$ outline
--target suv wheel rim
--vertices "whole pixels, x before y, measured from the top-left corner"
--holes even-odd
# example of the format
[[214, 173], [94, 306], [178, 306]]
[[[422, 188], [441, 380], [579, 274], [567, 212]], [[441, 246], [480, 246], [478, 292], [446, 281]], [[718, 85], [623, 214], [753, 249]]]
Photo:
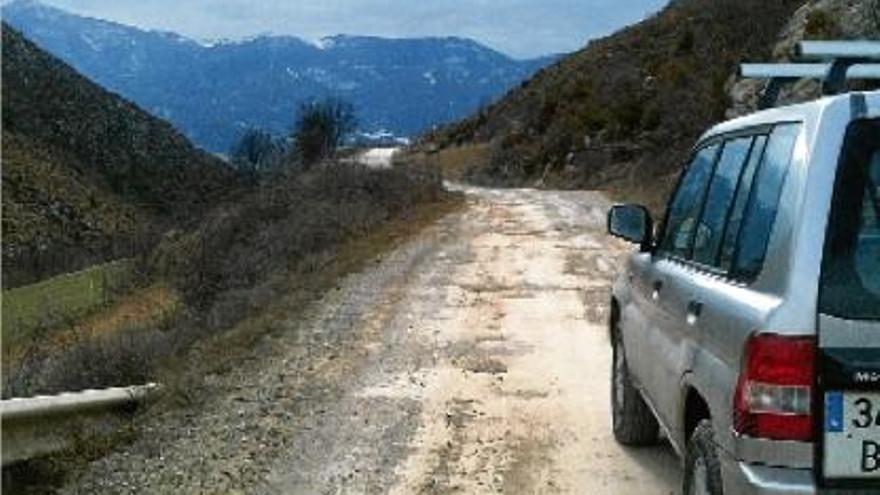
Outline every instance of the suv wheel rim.
[[695, 460], [692, 476], [692, 482], [690, 486], [690, 495], [709, 495], [708, 485], [707, 481], [708, 471], [705, 460], [701, 457]]

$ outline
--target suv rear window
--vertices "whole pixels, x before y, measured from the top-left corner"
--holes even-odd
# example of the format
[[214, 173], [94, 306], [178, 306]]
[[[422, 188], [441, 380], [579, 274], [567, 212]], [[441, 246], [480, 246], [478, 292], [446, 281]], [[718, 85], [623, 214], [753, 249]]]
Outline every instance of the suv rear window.
[[847, 319], [880, 320], [880, 119], [855, 121], [849, 127], [841, 158], [829, 225], [829, 230], [824, 253], [820, 298], [820, 309], [822, 313]]

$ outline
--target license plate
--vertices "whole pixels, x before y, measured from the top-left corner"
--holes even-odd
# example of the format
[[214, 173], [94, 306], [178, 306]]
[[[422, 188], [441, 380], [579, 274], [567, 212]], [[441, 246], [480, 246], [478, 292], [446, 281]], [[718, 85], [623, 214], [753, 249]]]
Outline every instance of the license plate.
[[824, 456], [823, 469], [826, 478], [839, 478], [880, 479], [880, 393], [844, 392], [829, 392], [825, 395]]

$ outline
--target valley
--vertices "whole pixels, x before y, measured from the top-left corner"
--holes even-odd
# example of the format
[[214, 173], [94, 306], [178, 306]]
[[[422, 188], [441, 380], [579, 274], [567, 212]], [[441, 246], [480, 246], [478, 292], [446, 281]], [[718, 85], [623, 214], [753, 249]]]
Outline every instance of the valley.
[[[575, 53], [519, 60], [462, 36], [403, 38], [335, 34], [316, 42], [274, 33], [213, 43], [78, 14], [35, 0], [3, 2], [2, 152], [2, 402], [91, 389], [158, 383], [149, 401], [117, 404], [50, 425], [39, 413], [24, 423], [34, 431], [45, 426], [64, 440], [44, 453], [3, 466], [2, 489], [8, 493], [439, 494], [455, 493], [673, 495], [682, 487], [682, 463], [667, 440], [634, 449], [613, 440], [610, 409], [612, 350], [608, 333], [611, 287], [632, 248], [607, 235], [606, 213], [617, 202], [646, 204], [658, 221], [697, 137], [716, 122], [753, 111], [762, 87], [735, 75], [740, 61], [785, 59], [802, 38], [880, 39], [880, 0], [674, 0], [637, 23], [592, 40]], [[799, 81], [781, 95], [785, 103], [812, 99], [819, 85]]]

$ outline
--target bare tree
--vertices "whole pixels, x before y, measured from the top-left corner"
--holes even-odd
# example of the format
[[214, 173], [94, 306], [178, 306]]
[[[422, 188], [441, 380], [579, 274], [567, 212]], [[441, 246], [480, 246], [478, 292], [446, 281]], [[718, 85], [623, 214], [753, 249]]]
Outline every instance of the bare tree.
[[255, 180], [261, 175], [277, 166], [283, 154], [284, 145], [268, 132], [253, 128], [249, 128], [242, 135], [232, 149], [230, 155], [232, 165], [238, 170]]
[[322, 100], [303, 103], [300, 107], [294, 130], [294, 143], [304, 164], [308, 166], [322, 159], [332, 156], [343, 141], [347, 137], [355, 130], [357, 124], [353, 106], [349, 103], [337, 98], [329, 98]]

